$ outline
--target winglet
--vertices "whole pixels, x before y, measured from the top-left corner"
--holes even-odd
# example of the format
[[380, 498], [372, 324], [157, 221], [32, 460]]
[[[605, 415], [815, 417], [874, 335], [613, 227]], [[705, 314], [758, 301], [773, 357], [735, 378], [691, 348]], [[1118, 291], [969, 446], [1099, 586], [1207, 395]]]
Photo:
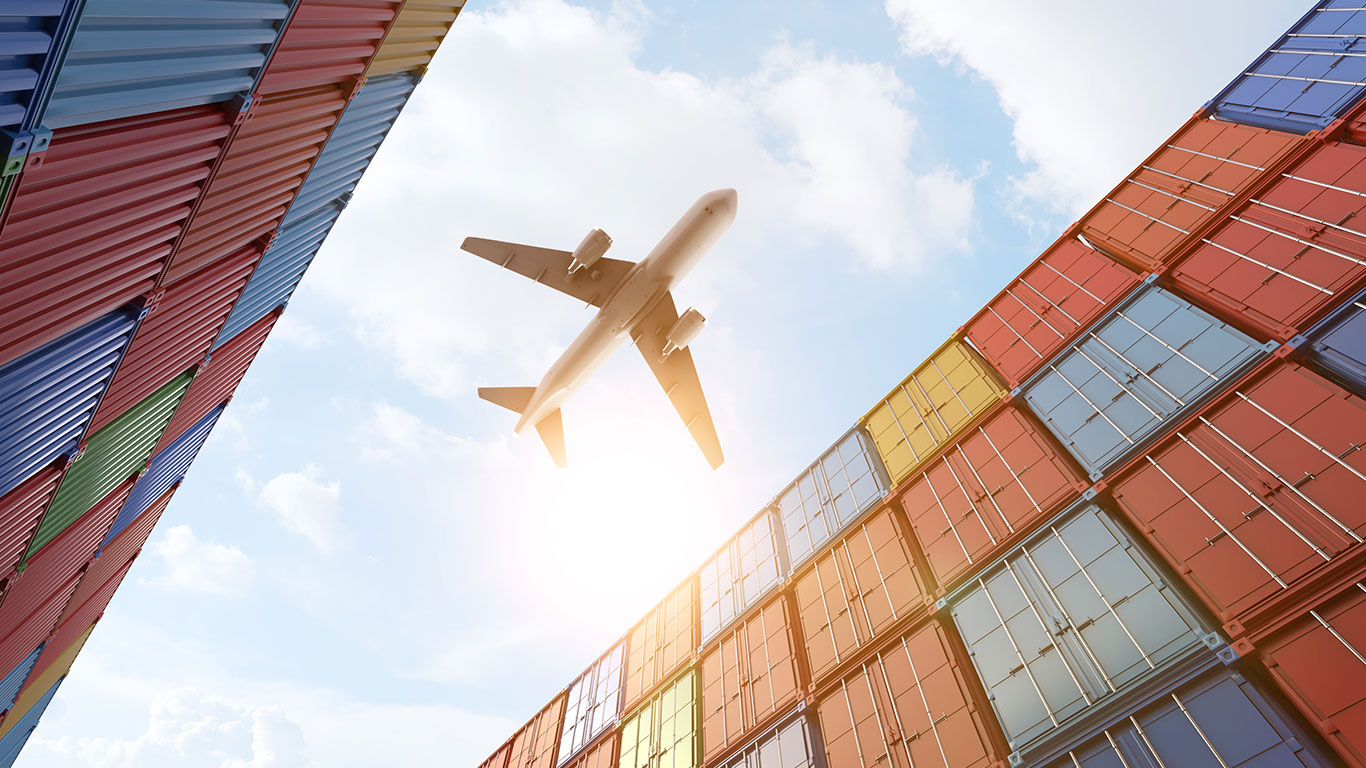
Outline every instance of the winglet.
[[520, 414], [524, 411], [534, 392], [536, 387], [481, 387], [476, 391], [480, 398]]
[[563, 468], [567, 467], [567, 461], [563, 429], [561, 411], [557, 409], [538, 421], [535, 426], [542, 440], [558, 467]]

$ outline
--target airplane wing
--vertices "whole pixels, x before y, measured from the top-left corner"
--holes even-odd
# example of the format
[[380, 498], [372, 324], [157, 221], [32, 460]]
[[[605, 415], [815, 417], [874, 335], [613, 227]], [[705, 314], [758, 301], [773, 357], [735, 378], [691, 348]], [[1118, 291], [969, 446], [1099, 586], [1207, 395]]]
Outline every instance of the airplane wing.
[[589, 268], [582, 270], [571, 279], [566, 279], [573, 259], [571, 252], [472, 237], [464, 240], [461, 249], [599, 308], [633, 266], [633, 262], [602, 257]]
[[679, 319], [671, 294], [666, 294], [654, 309], [631, 330], [633, 340], [713, 469], [719, 467], [724, 460], [721, 448], [689, 349], [685, 348], [675, 351], [666, 359], [662, 358], [667, 333]]

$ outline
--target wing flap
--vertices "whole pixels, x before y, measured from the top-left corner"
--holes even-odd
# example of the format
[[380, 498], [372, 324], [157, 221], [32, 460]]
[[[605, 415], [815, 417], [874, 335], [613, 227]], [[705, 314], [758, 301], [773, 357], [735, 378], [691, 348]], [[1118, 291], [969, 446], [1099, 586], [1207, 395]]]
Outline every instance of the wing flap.
[[679, 318], [670, 293], [665, 295], [656, 307], [631, 330], [633, 340], [671, 402], [711, 466], [717, 469], [725, 460], [689, 349], [685, 348], [675, 351], [664, 359], [663, 352], [669, 331]]
[[568, 277], [573, 258], [571, 252], [501, 241], [470, 237], [465, 239], [460, 248], [481, 258], [596, 307], [601, 307], [635, 264], [631, 262], [603, 257], [594, 262], [592, 267], [578, 272], [572, 278]]

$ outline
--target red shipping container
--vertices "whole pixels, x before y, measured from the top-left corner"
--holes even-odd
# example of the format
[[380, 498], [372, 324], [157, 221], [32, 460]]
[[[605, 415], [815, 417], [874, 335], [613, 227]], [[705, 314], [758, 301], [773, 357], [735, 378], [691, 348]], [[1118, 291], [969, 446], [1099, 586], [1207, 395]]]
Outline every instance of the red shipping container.
[[279, 317], [281, 310], [276, 310], [241, 332], [230, 341], [217, 349], [199, 370], [153, 454], [158, 454], [198, 421], [231, 397], [243, 378]]
[[1120, 508], [1234, 636], [1287, 613], [1300, 584], [1343, 567], [1366, 551], [1366, 452], [1359, 449], [1366, 432], [1366, 402], [1305, 367], [1273, 358], [1108, 481]]
[[327, 140], [347, 102], [351, 91], [340, 86], [327, 86], [261, 98], [251, 106], [250, 115], [232, 139], [180, 243], [162, 282], [170, 286], [256, 243], [274, 232]]
[[257, 94], [265, 95], [342, 82], [356, 82], [364, 73], [403, 4], [403, 0], [301, 0], [257, 87]]
[[1083, 475], [1063, 451], [1055, 450], [1051, 439], [1028, 415], [1009, 402], [912, 479], [900, 499], [942, 595], [952, 590], [992, 559], [1081, 496], [1088, 487]]
[[1140, 276], [1107, 256], [1090, 248], [1074, 237], [1063, 236], [964, 326], [966, 337], [1012, 388], [1019, 387], [1029, 376], [1079, 336], [1080, 332], [1098, 318], [1114, 303], [1139, 284]]
[[699, 646], [695, 577], [691, 577], [673, 591], [631, 630], [627, 642], [624, 710], [630, 710], [666, 682], [690, 660], [692, 652]]
[[87, 430], [92, 433], [105, 426], [192, 366], [203, 359], [223, 325], [260, 259], [260, 247], [249, 247], [167, 289], [140, 324]]
[[1366, 211], [1366, 148], [1344, 143], [1317, 145], [1293, 166], [1273, 179], [1176, 262], [1168, 273], [1176, 288], [1234, 321], [1242, 321], [1250, 329], [1283, 341], [1292, 338], [1355, 293], [1366, 277], [1366, 227], [1360, 223]]
[[64, 474], [64, 465], [54, 464], [41, 470], [0, 498], [0, 572], [9, 578], [27, 550], [29, 542], [43, 513], [51, 501]]
[[[86, 593], [89, 597], [82, 601], [78, 590], [67, 605], [34, 669], [33, 676], [41, 675], [60, 655], [61, 650], [68, 647], [78, 639], [80, 635], [100, 618], [133, 563], [129, 561], [98, 589], [90, 588]], [[90, 578], [90, 571], [87, 571], [86, 579]]]
[[1179, 252], [1192, 235], [1219, 218], [1220, 210], [1236, 202], [1307, 140], [1296, 135], [1225, 122], [1193, 118], [1082, 218], [1079, 224], [1082, 234], [1102, 249], [1144, 271], [1157, 271]]
[[561, 695], [545, 707], [513, 736], [508, 745], [508, 768], [556, 768], [556, 756], [564, 715], [567, 696]]
[[568, 764], [567, 768], [618, 768], [620, 737], [618, 732], [614, 730], [594, 745], [590, 747], [572, 763]]
[[780, 592], [754, 613], [726, 630], [709, 650], [704, 651], [701, 661], [701, 709], [704, 762], [710, 763], [737, 748], [796, 705], [806, 688], [800, 678], [787, 592]]
[[231, 130], [231, 118], [217, 107], [207, 106], [58, 130], [40, 164], [30, 162], [15, 188], [0, 236], [0, 365], [151, 292]]
[[818, 683], [852, 661], [862, 649], [891, 630], [896, 624], [927, 612], [931, 600], [924, 582], [913, 564], [912, 544], [894, 521], [891, 507], [883, 507], [814, 559], [796, 578], [795, 595], [812, 682]]
[[[58, 624], [82, 577], [81, 572], [73, 574], [33, 611], [26, 616], [0, 614], [4, 619], [4, 629], [0, 631], [0, 668], [12, 669], [46, 639]], [[81, 633], [77, 632], [67, 641], [68, 645]], [[44, 667], [35, 667], [35, 675]]]
[[821, 694], [817, 706], [829, 767], [847, 768], [983, 768], [1004, 763], [1005, 743], [963, 651], [937, 620], [929, 620], [864, 661], [856, 670]]

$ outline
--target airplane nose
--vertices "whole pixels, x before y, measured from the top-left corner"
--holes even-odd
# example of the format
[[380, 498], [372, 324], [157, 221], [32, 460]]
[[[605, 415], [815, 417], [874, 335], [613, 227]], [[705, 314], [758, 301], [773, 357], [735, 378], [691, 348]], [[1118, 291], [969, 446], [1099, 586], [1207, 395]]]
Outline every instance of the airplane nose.
[[706, 207], [714, 214], [729, 215], [734, 215], [738, 206], [738, 192], [732, 188], [725, 188], [708, 193], [704, 198]]

